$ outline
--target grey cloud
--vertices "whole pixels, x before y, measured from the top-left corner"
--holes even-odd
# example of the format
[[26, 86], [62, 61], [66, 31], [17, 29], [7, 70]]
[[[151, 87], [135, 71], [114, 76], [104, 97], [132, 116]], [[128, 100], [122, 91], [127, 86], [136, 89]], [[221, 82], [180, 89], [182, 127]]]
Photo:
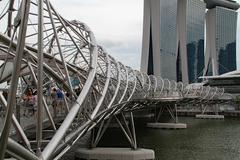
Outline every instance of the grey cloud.
[[[138, 53], [141, 48], [141, 42], [140, 44], [139, 40], [124, 40], [126, 41], [120, 40], [116, 40], [112, 39], [114, 40], [108, 39], [110, 40], [104, 40], [99, 42], [99, 44], [101, 44], [104, 48], [113, 50], [114, 52], [121, 53], [130, 52], [128, 53], [136, 54], [137, 51]], [[138, 54], [140, 54], [139, 52]]]
[[100, 5], [101, 3], [101, 1], [99, 0], [86, 0], [88, 1], [82, 0], [52, 0], [51, 2], [64, 6], [64, 5], [71, 6], [69, 5], [77, 7], [78, 5], [79, 7], [86, 6], [93, 6]]
[[142, 22], [143, 10], [143, 0], [53, 0], [56, 7], [62, 16], [67, 18], [76, 19], [84, 22], [91, 28], [94, 33], [97, 40], [98, 44], [102, 45], [108, 52], [111, 55], [124, 64], [132, 67], [138, 69], [140, 65], [141, 47]]

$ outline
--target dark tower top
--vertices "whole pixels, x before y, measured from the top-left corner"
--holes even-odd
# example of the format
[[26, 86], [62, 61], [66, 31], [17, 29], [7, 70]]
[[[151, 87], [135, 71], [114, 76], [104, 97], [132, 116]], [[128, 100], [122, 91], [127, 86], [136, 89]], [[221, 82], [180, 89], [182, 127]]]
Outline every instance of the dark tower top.
[[218, 6], [231, 9], [234, 10], [235, 10], [239, 9], [240, 5], [235, 1], [231, 0], [205, 0], [203, 1], [207, 4], [207, 8], [209, 9], [216, 8], [214, 7]]

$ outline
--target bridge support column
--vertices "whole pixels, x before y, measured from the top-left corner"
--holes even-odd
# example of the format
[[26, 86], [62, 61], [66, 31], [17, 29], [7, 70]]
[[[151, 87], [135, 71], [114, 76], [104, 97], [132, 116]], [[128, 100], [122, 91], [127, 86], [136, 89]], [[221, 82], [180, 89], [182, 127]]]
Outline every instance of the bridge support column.
[[[162, 106], [161, 106], [158, 113], [156, 111], [155, 115], [156, 119], [155, 117], [155, 122], [153, 123], [147, 123], [147, 127], [153, 128], [166, 129], [185, 129], [187, 128], [187, 124], [183, 123], [179, 123], [178, 119], [177, 110], [177, 104], [167, 104]], [[167, 111], [169, 114], [173, 122], [171, 123], [159, 123], [159, 120], [162, 115], [164, 111]]]
[[219, 105], [217, 104], [212, 104], [211, 107], [212, 105], [212, 110], [210, 112], [213, 114], [205, 114], [208, 108], [210, 108], [210, 105], [201, 106], [202, 113], [200, 114], [195, 115], [196, 118], [201, 119], [224, 119], [224, 115], [219, 115]]
[[[114, 115], [108, 119], [102, 121], [98, 128], [93, 129], [91, 138], [91, 144], [90, 148], [83, 148], [77, 149], [75, 153], [75, 157], [78, 159], [85, 160], [89, 160], [93, 159], [98, 160], [103, 160], [107, 159], [112, 160], [121, 160], [125, 159], [130, 160], [151, 160], [155, 159], [155, 155], [154, 150], [148, 149], [142, 149], [137, 147], [136, 135], [134, 121], [133, 114], [131, 111], [128, 122], [124, 113], [122, 113], [118, 115]], [[110, 124], [112, 120], [116, 120], [115, 121], [118, 125], [124, 134], [124, 135], [127, 139], [131, 147], [132, 148], [121, 148], [113, 147], [115, 148], [97, 147], [97, 146]]]
[[137, 148], [137, 143], [136, 138], [135, 127], [134, 122], [133, 115], [134, 114], [130, 113], [130, 126], [124, 114], [124, 113], [119, 114], [121, 115], [114, 115], [110, 118], [107, 120], [103, 120], [99, 126], [98, 129], [95, 128], [92, 133], [91, 148], [96, 148], [99, 142], [103, 136], [110, 124], [113, 118], [115, 118], [114, 119], [124, 134], [124, 135], [127, 139], [132, 149], [136, 150]]

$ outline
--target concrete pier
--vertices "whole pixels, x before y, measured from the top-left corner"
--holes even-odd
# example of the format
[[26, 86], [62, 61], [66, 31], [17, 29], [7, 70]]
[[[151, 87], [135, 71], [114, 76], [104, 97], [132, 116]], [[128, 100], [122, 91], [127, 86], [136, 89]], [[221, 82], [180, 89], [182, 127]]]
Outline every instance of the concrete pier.
[[147, 127], [152, 128], [167, 129], [185, 129], [187, 128], [187, 124], [183, 123], [147, 123]]
[[76, 149], [75, 156], [76, 159], [83, 160], [124, 160], [154, 160], [155, 158], [155, 154], [153, 150], [149, 149], [141, 149], [133, 150], [130, 148], [95, 148], [91, 149], [83, 148], [79, 148], [81, 149]]
[[196, 118], [201, 119], [224, 119], [224, 115], [212, 115], [202, 114], [198, 114], [197, 113]]

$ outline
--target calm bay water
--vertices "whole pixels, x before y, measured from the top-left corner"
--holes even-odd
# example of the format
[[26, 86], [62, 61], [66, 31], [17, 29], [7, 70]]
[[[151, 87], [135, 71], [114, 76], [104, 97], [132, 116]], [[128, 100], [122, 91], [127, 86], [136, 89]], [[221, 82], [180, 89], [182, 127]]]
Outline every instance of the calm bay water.
[[151, 148], [155, 150], [156, 158], [158, 160], [240, 160], [240, 119], [210, 120], [206, 120], [190, 118], [180, 118], [180, 121], [188, 124], [188, 129], [184, 130], [170, 130], [148, 129], [138, 129], [138, 143], [140, 147]]
[[[171, 130], [151, 129], [144, 127], [145, 125], [140, 121], [136, 121], [138, 147], [145, 148], [154, 149], [155, 151], [156, 160], [240, 160], [240, 119], [211, 120], [196, 119], [189, 117], [180, 118], [180, 122], [186, 123], [188, 124], [188, 128], [184, 130]], [[111, 147], [115, 146], [124, 147], [128, 144], [120, 130], [114, 129], [107, 132], [104, 137], [99, 146], [107, 146]], [[63, 159], [69, 159], [68, 155]]]

